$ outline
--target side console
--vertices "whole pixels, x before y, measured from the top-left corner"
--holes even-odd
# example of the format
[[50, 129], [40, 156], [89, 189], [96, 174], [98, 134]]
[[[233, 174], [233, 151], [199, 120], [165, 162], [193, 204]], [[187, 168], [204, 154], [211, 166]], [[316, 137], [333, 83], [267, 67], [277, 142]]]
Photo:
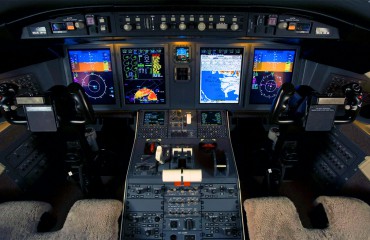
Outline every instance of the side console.
[[[353, 176], [359, 172], [359, 164], [364, 161], [366, 154], [362, 149], [344, 134], [340, 130], [337, 126], [330, 133], [327, 138], [320, 142], [320, 146], [317, 147], [319, 151], [313, 167], [313, 177], [322, 187], [333, 192], [339, 190], [350, 181]], [[364, 182], [361, 188], [370, 188], [368, 183]]]
[[148, 110], [138, 112], [137, 123], [137, 130], [126, 181], [121, 232], [121, 239], [152, 239], [181, 240], [214, 239], [244, 239], [243, 218], [238, 174], [229, 135], [228, 116], [226, 111], [209, 110], [205, 111], [187, 110], [162, 110], [156, 111]]
[[45, 148], [44, 139], [35, 135], [31, 135], [31, 133], [27, 131], [25, 127], [21, 126], [12, 126], [12, 125], [0, 133], [1, 139], [11, 139], [11, 141], [1, 141], [0, 146], [0, 170], [4, 170], [4, 175], [8, 176], [21, 190], [29, 190], [35, 182], [41, 177], [48, 168], [50, 164], [48, 154]]

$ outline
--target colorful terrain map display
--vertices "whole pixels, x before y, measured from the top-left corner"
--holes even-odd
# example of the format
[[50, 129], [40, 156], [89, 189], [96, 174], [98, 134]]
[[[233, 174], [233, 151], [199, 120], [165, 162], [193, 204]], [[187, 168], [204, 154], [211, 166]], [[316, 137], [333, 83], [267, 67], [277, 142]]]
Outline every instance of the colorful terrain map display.
[[243, 49], [215, 49], [201, 48], [201, 60], [200, 83], [200, 103], [239, 103], [240, 88], [241, 70]]
[[122, 48], [121, 51], [122, 58], [125, 101], [126, 104], [158, 104], [165, 103], [165, 93], [164, 48]]

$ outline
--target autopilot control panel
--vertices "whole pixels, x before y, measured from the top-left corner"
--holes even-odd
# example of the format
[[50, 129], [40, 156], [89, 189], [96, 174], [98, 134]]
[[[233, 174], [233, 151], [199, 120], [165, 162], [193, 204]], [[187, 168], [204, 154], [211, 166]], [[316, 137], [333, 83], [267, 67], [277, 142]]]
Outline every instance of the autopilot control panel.
[[132, 152], [126, 181], [121, 234], [121, 239], [152, 239], [185, 240], [208, 239], [244, 239], [242, 207], [238, 175], [233, 152], [229, 135], [228, 115], [226, 111], [220, 110], [143, 110], [138, 112], [136, 124], [136, 136]]

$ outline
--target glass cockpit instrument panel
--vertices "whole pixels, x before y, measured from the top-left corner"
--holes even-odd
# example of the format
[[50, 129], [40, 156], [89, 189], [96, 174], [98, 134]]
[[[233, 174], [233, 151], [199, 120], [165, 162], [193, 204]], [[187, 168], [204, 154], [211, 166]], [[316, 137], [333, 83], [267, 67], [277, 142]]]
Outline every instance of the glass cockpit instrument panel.
[[116, 100], [113, 77], [111, 55], [110, 49], [69, 49], [68, 52], [69, 56], [70, 68], [72, 74], [73, 82], [79, 83], [84, 89], [92, 105], [105, 105], [116, 104]]
[[200, 48], [200, 103], [239, 103], [240, 97], [241, 74], [243, 57], [243, 48]]
[[296, 50], [276, 49], [255, 49], [253, 59], [253, 72], [250, 93], [250, 99], [249, 103], [254, 104], [271, 104], [276, 96], [281, 85], [286, 82], [291, 82], [293, 74], [293, 70]]
[[123, 76], [124, 98], [125, 104], [165, 104], [166, 102], [165, 74], [164, 57], [164, 48], [160, 47], [154, 47], [150, 48], [121, 48], [122, 70]]

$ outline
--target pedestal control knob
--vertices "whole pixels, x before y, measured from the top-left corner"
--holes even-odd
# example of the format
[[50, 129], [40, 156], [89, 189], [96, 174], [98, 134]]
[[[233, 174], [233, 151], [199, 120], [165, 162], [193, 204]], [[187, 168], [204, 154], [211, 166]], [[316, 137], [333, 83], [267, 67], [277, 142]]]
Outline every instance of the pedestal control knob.
[[131, 31], [133, 27], [132, 26], [131, 24], [127, 23], [126, 23], [123, 28], [125, 31]]
[[239, 25], [237, 23], [233, 23], [230, 27], [231, 30], [233, 31], [237, 31], [239, 29]]
[[185, 30], [187, 27], [185, 23], [180, 23], [179, 26], [180, 31], [181, 30]]
[[160, 29], [163, 30], [163, 31], [168, 29], [168, 27], [167, 23], [163, 22], [160, 24]]
[[198, 25], [198, 30], [200, 31], [204, 31], [206, 28], [206, 24], [204, 22], [200, 22]]

